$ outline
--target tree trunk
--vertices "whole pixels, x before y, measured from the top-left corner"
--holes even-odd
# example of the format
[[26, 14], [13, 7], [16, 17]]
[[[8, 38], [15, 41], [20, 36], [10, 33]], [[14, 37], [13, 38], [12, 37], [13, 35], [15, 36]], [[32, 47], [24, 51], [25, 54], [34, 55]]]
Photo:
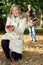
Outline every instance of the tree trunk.
[[42, 17], [43, 19], [43, 14], [41, 14], [40, 26], [42, 29], [43, 25], [43, 22]]

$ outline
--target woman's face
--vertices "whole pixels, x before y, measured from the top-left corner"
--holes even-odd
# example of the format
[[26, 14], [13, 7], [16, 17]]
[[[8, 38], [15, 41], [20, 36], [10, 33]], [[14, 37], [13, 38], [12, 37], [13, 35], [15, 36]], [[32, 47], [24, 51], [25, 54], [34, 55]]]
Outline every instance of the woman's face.
[[31, 10], [32, 8], [32, 6], [30, 5], [28, 5], [28, 9]]
[[12, 10], [12, 14], [13, 16], [17, 16], [19, 13], [18, 7], [17, 9], [15, 6]]

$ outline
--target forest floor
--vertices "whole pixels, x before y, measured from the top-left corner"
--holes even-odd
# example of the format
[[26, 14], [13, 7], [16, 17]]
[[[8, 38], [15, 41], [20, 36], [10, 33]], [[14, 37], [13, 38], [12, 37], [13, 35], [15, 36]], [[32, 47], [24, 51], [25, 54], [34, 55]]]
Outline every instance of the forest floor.
[[[19, 65], [43, 65], [43, 35], [37, 34], [39, 35], [36, 35], [37, 42], [30, 42], [30, 40], [29, 35], [24, 35], [24, 41], [23, 54], [23, 58], [17, 62], [19, 62]], [[7, 65], [5, 56], [1, 46], [1, 43], [2, 35], [0, 35], [0, 65]]]

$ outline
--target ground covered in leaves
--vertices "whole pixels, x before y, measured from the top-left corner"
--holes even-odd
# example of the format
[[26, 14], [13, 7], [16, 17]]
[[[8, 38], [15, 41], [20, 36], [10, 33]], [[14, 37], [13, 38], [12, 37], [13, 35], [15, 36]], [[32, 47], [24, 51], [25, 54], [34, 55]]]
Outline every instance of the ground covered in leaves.
[[[30, 42], [29, 35], [24, 35], [24, 43], [23, 52], [23, 56], [22, 60], [17, 61], [19, 62], [19, 65], [43, 65], [43, 35], [38, 35], [36, 36], [37, 42]], [[0, 47], [0, 65], [7, 65], [7, 63], [5, 63], [6, 59], [3, 51], [2, 52], [1, 44]], [[0, 35], [0, 43], [1, 41], [2, 35]]]

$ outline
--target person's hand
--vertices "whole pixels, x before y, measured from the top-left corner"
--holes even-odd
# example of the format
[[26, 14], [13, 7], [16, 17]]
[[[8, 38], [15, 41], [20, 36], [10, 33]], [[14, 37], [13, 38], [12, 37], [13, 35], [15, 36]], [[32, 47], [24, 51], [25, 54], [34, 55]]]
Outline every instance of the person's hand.
[[10, 25], [6, 27], [9, 31], [13, 31], [15, 28], [16, 27]]
[[11, 26], [9, 29], [11, 31], [13, 31], [15, 28]]
[[28, 26], [33, 26], [33, 24], [31, 20], [29, 23], [28, 21]]
[[33, 25], [36, 25], [36, 22], [32, 22]]

